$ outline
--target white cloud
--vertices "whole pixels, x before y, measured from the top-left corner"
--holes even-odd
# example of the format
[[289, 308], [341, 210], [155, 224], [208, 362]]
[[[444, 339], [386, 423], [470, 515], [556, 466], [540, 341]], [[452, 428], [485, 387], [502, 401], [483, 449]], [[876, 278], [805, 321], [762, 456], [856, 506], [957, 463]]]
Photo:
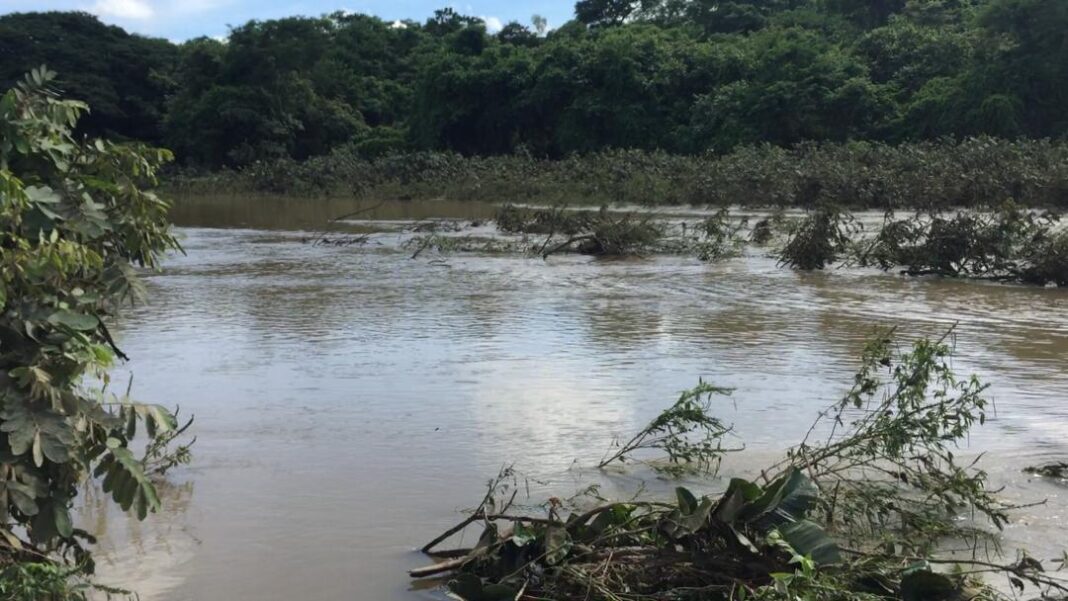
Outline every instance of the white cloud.
[[176, 1], [172, 0], [170, 8], [172, 12], [194, 13], [211, 11], [222, 7], [230, 3], [229, 0], [180, 0]]
[[496, 33], [500, 31], [503, 27], [503, 23], [501, 19], [497, 17], [493, 16], [487, 17], [479, 17], [484, 21], [486, 25], [487, 31], [490, 33]]
[[150, 19], [154, 16], [155, 12], [150, 4], [144, 0], [98, 0], [91, 9], [93, 13], [101, 16], [132, 20], [146, 20]]

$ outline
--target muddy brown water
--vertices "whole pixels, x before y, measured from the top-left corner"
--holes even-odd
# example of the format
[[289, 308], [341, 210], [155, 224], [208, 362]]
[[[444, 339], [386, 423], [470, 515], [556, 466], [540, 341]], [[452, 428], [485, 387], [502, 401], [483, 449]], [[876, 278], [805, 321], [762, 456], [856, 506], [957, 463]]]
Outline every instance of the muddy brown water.
[[[139, 524], [91, 496], [79, 519], [102, 537], [101, 581], [133, 588], [147, 600], [397, 600], [441, 598], [439, 591], [410, 583], [405, 571], [426, 561], [412, 550], [457, 520], [459, 511], [479, 501], [485, 484], [504, 464], [515, 463], [535, 500], [598, 482], [604, 494], [631, 494], [649, 474], [601, 474], [591, 470], [616, 437], [633, 432], [700, 379], [737, 389], [720, 409], [749, 449], [726, 463], [723, 475], [753, 472], [802, 437], [819, 410], [847, 390], [858, 353], [873, 327], [895, 325], [908, 335], [937, 335], [956, 322], [957, 369], [989, 380], [997, 411], [962, 453], [987, 453], [982, 463], [1013, 500], [1048, 502], [1020, 513], [1006, 531], [1006, 546], [1025, 543], [1041, 557], [1054, 557], [1066, 538], [1067, 488], [1021, 474], [1024, 466], [1068, 457], [1068, 291], [929, 279], [910, 279], [862, 269], [795, 274], [756, 252], [711, 266], [683, 256], [614, 261], [563, 255], [545, 261], [513, 255], [409, 256], [405, 226], [422, 219], [484, 220], [494, 213], [491, 205], [456, 202], [384, 204], [334, 229], [371, 233], [366, 245], [335, 248], [304, 243], [328, 218], [375, 205], [344, 200], [276, 200], [222, 197], [181, 200], [173, 213], [187, 254], [170, 257], [163, 272], [146, 278], [151, 302], [125, 314], [120, 343], [133, 360], [115, 373], [118, 380], [133, 372], [135, 396], [195, 414], [195, 463], [175, 471], [163, 491], [164, 511]], [[651, 479], [648, 495], [669, 490], [674, 484]], [[715, 491], [718, 481], [691, 484]]]

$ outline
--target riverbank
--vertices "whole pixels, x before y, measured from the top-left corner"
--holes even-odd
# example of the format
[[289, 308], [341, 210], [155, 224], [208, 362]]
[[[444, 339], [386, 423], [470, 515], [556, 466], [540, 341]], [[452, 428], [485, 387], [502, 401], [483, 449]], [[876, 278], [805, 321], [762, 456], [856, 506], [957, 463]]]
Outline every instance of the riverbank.
[[911, 208], [934, 209], [987, 206], [1011, 200], [1029, 207], [1068, 208], [1068, 144], [1043, 140], [1004, 140], [986, 137], [891, 145], [867, 142], [807, 144], [788, 149], [769, 145], [742, 148], [726, 155], [687, 156], [645, 151], [607, 151], [552, 161], [523, 155], [467, 157], [451, 153], [415, 153], [368, 160], [342, 151], [300, 162], [287, 159], [255, 164], [241, 171], [175, 172], [167, 180], [167, 192], [180, 195], [213, 194], [263, 194], [316, 197], [329, 196], [399, 200], [439, 199], [525, 202], [543, 204], [718, 205], [812, 207], [828, 203], [854, 208]]

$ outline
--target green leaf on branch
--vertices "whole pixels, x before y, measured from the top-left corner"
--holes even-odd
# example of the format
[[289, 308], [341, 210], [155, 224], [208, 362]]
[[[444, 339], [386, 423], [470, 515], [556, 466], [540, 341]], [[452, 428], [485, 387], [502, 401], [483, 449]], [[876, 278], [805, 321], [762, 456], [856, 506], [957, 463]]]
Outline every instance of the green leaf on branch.
[[95, 476], [104, 478], [102, 486], [103, 490], [111, 495], [124, 511], [134, 510], [139, 519], [144, 519], [148, 513], [158, 511], [160, 504], [154, 485], [146, 475], [142, 464], [127, 447], [123, 447], [118, 439], [110, 438], [107, 444], [107, 451], [95, 469]]
[[55, 463], [66, 463], [70, 457], [70, 449], [74, 442], [74, 437], [71, 427], [63, 416], [48, 410], [32, 410], [28, 407], [15, 403], [8, 403], [0, 413], [0, 431], [7, 433], [11, 452], [16, 456], [20, 456], [32, 450], [35, 465], [42, 467], [45, 458]]
[[92, 315], [72, 312], [72, 311], [61, 310], [56, 312], [49, 316], [48, 321], [54, 325], [61, 325], [77, 331], [91, 331], [96, 329], [99, 325], [99, 319]]
[[810, 558], [819, 566], [831, 565], [841, 563], [842, 559], [838, 546], [817, 523], [807, 520], [803, 520], [781, 527], [779, 531], [785, 541], [799, 554]]

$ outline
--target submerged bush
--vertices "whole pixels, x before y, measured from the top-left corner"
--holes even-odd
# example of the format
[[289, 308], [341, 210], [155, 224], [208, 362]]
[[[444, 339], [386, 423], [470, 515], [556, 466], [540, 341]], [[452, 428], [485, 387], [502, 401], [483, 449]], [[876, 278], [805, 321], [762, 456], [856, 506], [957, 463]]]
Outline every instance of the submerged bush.
[[511, 204], [507, 204], [498, 209], [495, 219], [498, 228], [501, 232], [516, 234], [560, 234], [572, 236], [584, 231], [595, 225], [596, 216], [588, 211], [576, 211], [570, 210], [564, 205], [557, 205], [547, 209], [522, 207]]
[[814, 270], [821, 269], [836, 262], [849, 249], [852, 234], [859, 230], [859, 224], [847, 213], [833, 206], [825, 206], [815, 210], [805, 217], [792, 225], [787, 243], [778, 253], [779, 263], [800, 270]]
[[994, 211], [962, 211], [950, 216], [935, 214], [920, 214], [900, 220], [888, 216], [880, 231], [870, 243], [863, 244], [858, 263], [877, 266], [885, 270], [900, 266], [910, 275], [934, 275], [1012, 281], [1041, 285], [1054, 284], [1060, 286], [1068, 285], [1068, 234], [1058, 228], [1059, 217], [1053, 214], [1028, 211], [1009, 203]]
[[214, 174], [174, 172], [167, 182], [176, 191], [217, 193], [223, 191], [300, 195], [348, 195], [405, 199], [442, 197], [503, 202], [669, 205], [821, 206], [831, 204], [847, 207], [946, 209], [998, 204], [1012, 200], [1025, 207], [1068, 207], [1068, 144], [1043, 140], [1005, 140], [984, 137], [893, 145], [866, 142], [803, 144], [791, 149], [766, 145], [739, 148], [728, 154], [692, 156], [630, 150], [608, 150], [556, 160], [537, 159], [525, 154], [485, 157], [429, 152], [384, 155], [370, 160], [346, 148], [301, 162], [290, 159], [255, 163], [240, 171], [221, 171]]

